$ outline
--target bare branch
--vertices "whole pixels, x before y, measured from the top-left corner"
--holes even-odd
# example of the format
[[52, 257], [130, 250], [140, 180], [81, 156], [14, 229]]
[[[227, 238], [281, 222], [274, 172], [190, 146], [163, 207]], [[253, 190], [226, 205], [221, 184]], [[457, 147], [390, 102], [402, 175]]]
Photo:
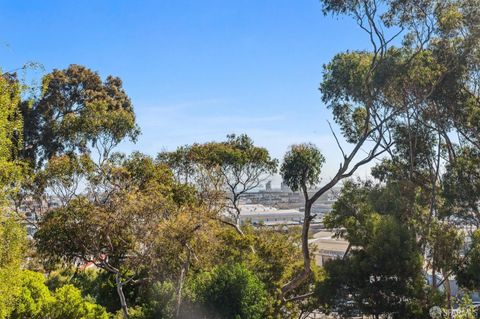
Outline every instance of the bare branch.
[[327, 120], [327, 122], [334, 137], [338, 147], [339, 147], [340, 150], [344, 159], [346, 159], [346, 156], [344, 151], [341, 145], [340, 144], [338, 139], [331, 125], [330, 121]]

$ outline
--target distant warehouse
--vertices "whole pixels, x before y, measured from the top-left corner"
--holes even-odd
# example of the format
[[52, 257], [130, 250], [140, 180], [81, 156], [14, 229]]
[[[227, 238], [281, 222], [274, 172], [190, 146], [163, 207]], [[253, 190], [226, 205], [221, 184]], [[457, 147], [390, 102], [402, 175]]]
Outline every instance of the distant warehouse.
[[258, 225], [262, 224], [268, 226], [280, 225], [284, 225], [288, 224], [292, 225], [296, 224], [297, 225], [303, 222], [304, 213], [296, 209], [279, 209], [256, 204], [250, 205], [242, 205], [241, 207], [240, 222], [242, 225], [246, 223], [250, 223], [253, 225]]

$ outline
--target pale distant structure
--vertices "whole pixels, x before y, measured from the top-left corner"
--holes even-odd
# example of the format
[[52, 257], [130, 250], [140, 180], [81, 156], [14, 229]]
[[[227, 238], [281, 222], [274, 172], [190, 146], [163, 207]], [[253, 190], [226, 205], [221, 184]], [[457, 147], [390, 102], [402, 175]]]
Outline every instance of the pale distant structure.
[[242, 225], [246, 223], [250, 223], [254, 226], [263, 225], [267, 226], [284, 225], [300, 225], [303, 221], [304, 215], [305, 214], [296, 209], [279, 209], [272, 207], [265, 206], [258, 204], [249, 204], [240, 206], [240, 222]]
[[334, 233], [330, 231], [323, 230], [319, 232], [314, 234], [312, 239], [309, 240], [309, 244], [313, 246], [314, 255], [317, 266], [322, 266], [329, 260], [335, 259], [342, 258], [347, 250], [349, 245], [348, 241], [342, 238], [335, 238]]
[[272, 185], [271, 187], [272, 182], [270, 181], [269, 180], [266, 184], [266, 191], [271, 191], [272, 189]]
[[[269, 180], [265, 185], [264, 189], [248, 192], [244, 194], [240, 202], [241, 205], [261, 205], [269, 207], [273, 207], [279, 209], [295, 209], [303, 211], [304, 205], [304, 198], [302, 192], [292, 192], [285, 184], [281, 184], [280, 188], [272, 188], [272, 184]], [[314, 204], [312, 208], [312, 213], [314, 214], [323, 215], [331, 211], [332, 206], [336, 199], [332, 192], [328, 192], [321, 196]], [[312, 189], [308, 191], [311, 197], [316, 189]]]

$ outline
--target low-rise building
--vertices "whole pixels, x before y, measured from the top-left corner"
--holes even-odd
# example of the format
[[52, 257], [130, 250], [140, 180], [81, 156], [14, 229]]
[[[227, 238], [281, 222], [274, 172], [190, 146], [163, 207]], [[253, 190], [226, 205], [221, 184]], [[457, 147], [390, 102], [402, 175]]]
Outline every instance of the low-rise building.
[[330, 231], [321, 231], [314, 234], [312, 239], [309, 240], [309, 243], [312, 244], [316, 263], [319, 266], [323, 266], [325, 262], [329, 260], [338, 258], [342, 258], [347, 250], [349, 245], [348, 241], [342, 238], [338, 238], [334, 237], [334, 233]]
[[[305, 202], [303, 195], [299, 192], [293, 192], [285, 189], [272, 189], [269, 183], [268, 187], [264, 190], [246, 193], [242, 195], [241, 204], [244, 205], [261, 205], [269, 207], [274, 207], [278, 209], [296, 209], [301, 210], [304, 208]], [[330, 192], [321, 196], [312, 206], [312, 214], [322, 215], [332, 210], [332, 206], [336, 199]], [[313, 196], [315, 190], [309, 191], [309, 195]]]
[[261, 205], [254, 204], [250, 205], [242, 205], [240, 209], [241, 210], [240, 217], [240, 223], [244, 224], [248, 222], [255, 226], [261, 224], [269, 226], [278, 225], [298, 225], [302, 223], [304, 217], [304, 213], [298, 210], [294, 209], [279, 209]]

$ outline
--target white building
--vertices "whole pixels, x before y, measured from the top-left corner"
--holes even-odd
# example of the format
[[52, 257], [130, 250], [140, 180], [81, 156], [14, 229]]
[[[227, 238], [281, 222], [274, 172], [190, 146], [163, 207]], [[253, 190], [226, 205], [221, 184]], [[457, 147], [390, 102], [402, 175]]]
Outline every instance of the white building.
[[248, 205], [241, 205], [240, 222], [242, 224], [249, 222], [253, 225], [258, 225], [263, 224], [268, 226], [279, 225], [298, 225], [302, 223], [304, 217], [304, 213], [298, 210], [294, 209], [279, 209], [265, 206], [257, 204], [252, 204]]
[[327, 261], [333, 259], [342, 258], [347, 250], [349, 245], [348, 241], [342, 238], [335, 238], [333, 232], [327, 231], [321, 231], [314, 234], [312, 239], [309, 240], [309, 242], [314, 248], [314, 253], [316, 264], [321, 267]]

